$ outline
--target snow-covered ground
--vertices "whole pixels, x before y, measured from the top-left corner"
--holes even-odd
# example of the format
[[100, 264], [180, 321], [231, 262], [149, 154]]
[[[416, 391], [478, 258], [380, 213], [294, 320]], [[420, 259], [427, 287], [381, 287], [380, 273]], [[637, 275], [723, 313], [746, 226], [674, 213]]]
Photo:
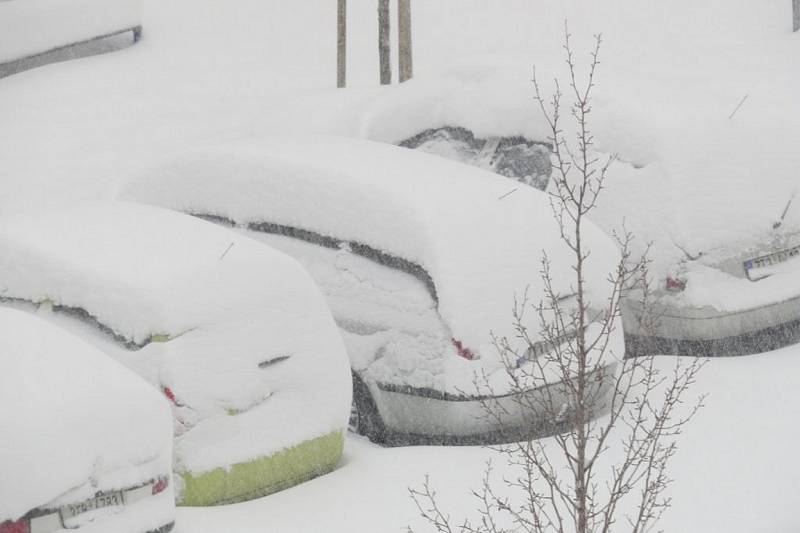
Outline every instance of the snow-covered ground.
[[[794, 347], [770, 353], [738, 358], [709, 360], [694, 390], [708, 392], [706, 406], [685, 430], [671, 468], [673, 509], [668, 511], [660, 527], [667, 532], [696, 533], [794, 533], [800, 530], [800, 516], [795, 512], [800, 492], [800, 478], [793, 451], [800, 434], [796, 421], [800, 415], [798, 375], [800, 371], [800, 348]], [[177, 533], [252, 533], [257, 531], [354, 533], [401, 532], [408, 525], [419, 526], [420, 520], [406, 489], [410, 487], [419, 488], [428, 473], [446, 509], [455, 518], [469, 513], [473, 506], [468, 490], [479, 487], [484, 462], [494, 453], [477, 447], [433, 447], [379, 448], [355, 436], [347, 442], [344, 464], [334, 473], [261, 500], [222, 508], [179, 509]], [[495, 455], [496, 477], [512, 471]], [[673, 358], [660, 358], [661, 367], [671, 368]], [[430, 531], [420, 526], [418, 532]]]
[[[377, 87], [375, 4], [373, 0], [350, 0], [348, 90], [334, 90], [335, 3], [328, 0], [304, 0], [302, 9], [286, 1], [144, 0], [144, 39], [136, 46], [111, 54], [41, 68], [0, 80], [0, 211], [40, 212], [61, 203], [113, 197], [120, 179], [148, 167], [157, 159], [191, 147], [284, 133], [335, 133], [396, 143], [426, 128], [461, 124], [481, 136], [520, 134], [539, 139], [547, 134], [531, 99], [532, 64], [543, 81], [562, 74], [561, 35], [567, 17], [584, 65], [592, 32], [604, 32], [605, 42], [594, 112], [599, 151], [618, 154], [604, 200], [594, 217], [603, 227], [616, 227], [624, 214], [630, 228], [655, 241], [655, 257], [667, 260], [676, 256], [673, 240], [693, 252], [727, 242], [759, 239], [775, 222], [798, 183], [800, 132], [800, 33], [791, 34], [791, 4], [785, 0], [557, 0], [446, 0], [414, 3], [415, 79], [401, 86]], [[793, 533], [800, 530], [796, 509], [800, 468], [793, 457], [798, 437], [800, 347], [772, 353], [708, 363], [696, 388], [710, 393], [708, 404], [687, 430], [674, 465], [673, 507], [663, 525], [667, 531], [745, 533], [760, 531]], [[351, 438], [344, 466], [328, 476], [255, 502], [225, 508], [180, 510], [179, 533], [279, 531], [399, 531], [416, 516], [405, 489], [430, 471], [452, 509], [463, 509], [468, 487], [476, 482], [488, 452], [475, 448], [381, 449]], [[786, 228], [800, 226], [800, 204], [787, 214]]]

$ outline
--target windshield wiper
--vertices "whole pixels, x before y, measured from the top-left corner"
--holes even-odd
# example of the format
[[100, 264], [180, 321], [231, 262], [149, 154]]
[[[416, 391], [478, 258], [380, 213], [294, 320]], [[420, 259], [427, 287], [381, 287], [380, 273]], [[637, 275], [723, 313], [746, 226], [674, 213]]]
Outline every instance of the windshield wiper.
[[787, 214], [796, 195], [798, 191], [794, 190], [786, 205], [779, 220], [773, 224], [773, 229], [778, 229], [782, 225]]

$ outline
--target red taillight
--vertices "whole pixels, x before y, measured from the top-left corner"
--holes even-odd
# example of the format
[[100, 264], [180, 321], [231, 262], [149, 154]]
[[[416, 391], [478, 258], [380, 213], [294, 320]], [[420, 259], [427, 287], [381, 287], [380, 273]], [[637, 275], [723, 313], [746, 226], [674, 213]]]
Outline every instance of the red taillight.
[[173, 404], [177, 406], [179, 405], [177, 401], [176, 397], [172, 390], [168, 387], [162, 387], [162, 390], [165, 395]]
[[167, 477], [162, 477], [157, 479], [152, 488], [152, 494], [155, 495], [160, 493], [164, 491], [168, 487], [169, 481]]
[[0, 533], [30, 533], [30, 529], [28, 521], [23, 519], [15, 522], [7, 521], [0, 524]]
[[680, 292], [686, 289], [686, 281], [677, 278], [667, 277], [666, 280], [666, 290], [674, 292]]
[[453, 345], [458, 355], [468, 360], [473, 360], [477, 359], [477, 354], [465, 347], [461, 341], [455, 339], [451, 339]]

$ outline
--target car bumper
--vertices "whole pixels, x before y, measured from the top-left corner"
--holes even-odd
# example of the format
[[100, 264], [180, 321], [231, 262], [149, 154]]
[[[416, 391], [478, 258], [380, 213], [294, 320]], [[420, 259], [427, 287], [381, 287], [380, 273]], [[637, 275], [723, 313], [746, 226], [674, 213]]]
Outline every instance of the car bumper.
[[176, 474], [182, 478], [182, 490], [179, 491], [178, 504], [185, 506], [203, 506], [235, 503], [261, 497], [285, 489], [334, 470], [341, 460], [343, 447], [343, 431], [335, 431], [323, 436], [309, 440], [271, 455], [244, 463], [235, 464], [226, 469], [220, 468], [199, 474], [188, 473]]
[[657, 354], [667, 354], [697, 356], [729, 356], [744, 355], [773, 350], [800, 341], [800, 296], [762, 306], [731, 312], [721, 312], [710, 307], [692, 308], [663, 305], [653, 310], [653, 315], [658, 317], [656, 326], [647, 330], [641, 327], [639, 322], [644, 313], [639, 302], [625, 301], [623, 312], [623, 327], [625, 332], [627, 357]]
[[[144, 498], [130, 505], [126, 505], [119, 511], [102, 512], [79, 523], [68, 525], [66, 529], [76, 528], [82, 533], [166, 533], [172, 530], [174, 526], [175, 514], [174, 494], [171, 488], [151, 497]], [[57, 514], [46, 513], [30, 520], [30, 533], [45, 533], [65, 530], [61, 528], [63, 523]]]
[[[448, 445], [500, 444], [553, 435], [565, 429], [565, 424], [547, 414], [550, 409], [532, 407], [548, 403], [556, 406], [567, 405], [568, 396], [564, 383], [558, 382], [516, 393], [493, 396], [452, 395], [429, 389], [381, 385], [371, 387], [377, 406], [387, 430], [386, 444], [393, 445], [423, 444]], [[603, 398], [607, 398], [610, 392], [617, 365], [612, 363], [592, 373], [590, 379], [598, 383], [595, 416], [600, 416], [605, 411]], [[487, 416], [487, 409], [491, 410], [492, 416]]]

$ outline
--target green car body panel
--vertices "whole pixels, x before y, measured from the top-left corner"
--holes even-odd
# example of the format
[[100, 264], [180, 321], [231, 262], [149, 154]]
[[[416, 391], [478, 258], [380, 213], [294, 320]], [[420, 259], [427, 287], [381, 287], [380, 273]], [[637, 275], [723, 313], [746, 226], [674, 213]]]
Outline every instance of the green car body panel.
[[183, 489], [177, 504], [185, 506], [206, 506], [241, 502], [270, 494], [285, 489], [334, 470], [341, 460], [344, 440], [343, 431], [336, 431], [279, 451], [273, 455], [234, 465], [227, 469], [219, 468], [199, 474], [182, 473]]

